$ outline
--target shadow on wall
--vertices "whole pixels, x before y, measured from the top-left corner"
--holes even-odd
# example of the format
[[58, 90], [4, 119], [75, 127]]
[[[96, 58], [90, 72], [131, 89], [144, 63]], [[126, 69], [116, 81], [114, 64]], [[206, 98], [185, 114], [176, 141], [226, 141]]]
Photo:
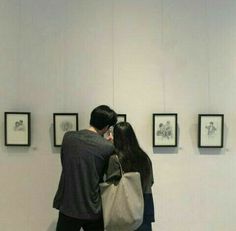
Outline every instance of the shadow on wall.
[[56, 154], [60, 154], [60, 147], [55, 147], [54, 144], [54, 130], [53, 125], [52, 123], [49, 129], [50, 142], [51, 146], [52, 153]]

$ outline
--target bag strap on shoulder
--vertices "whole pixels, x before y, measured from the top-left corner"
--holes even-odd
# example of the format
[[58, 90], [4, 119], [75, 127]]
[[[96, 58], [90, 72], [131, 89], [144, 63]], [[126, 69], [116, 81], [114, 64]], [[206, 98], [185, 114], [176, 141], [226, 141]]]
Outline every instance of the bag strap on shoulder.
[[124, 172], [121, 164], [118, 156], [119, 155], [115, 155], [119, 165], [121, 176], [125, 173]]

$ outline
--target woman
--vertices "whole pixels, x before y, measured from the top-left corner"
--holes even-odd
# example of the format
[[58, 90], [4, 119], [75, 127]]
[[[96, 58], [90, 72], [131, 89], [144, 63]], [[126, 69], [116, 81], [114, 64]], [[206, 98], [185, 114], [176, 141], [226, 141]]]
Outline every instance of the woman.
[[[143, 222], [141, 226], [136, 231], [152, 231], [151, 224], [154, 220], [154, 212], [153, 199], [151, 189], [152, 184], [153, 186], [153, 177], [152, 166], [151, 161], [148, 156], [140, 147], [133, 129], [131, 125], [127, 122], [120, 122], [115, 125], [114, 130], [114, 145], [116, 149], [116, 155], [118, 155], [122, 168], [124, 172], [138, 172], [140, 173], [143, 192], [144, 198], [144, 213]], [[120, 176], [119, 163], [115, 155], [110, 157], [108, 169], [107, 174], [107, 178], [118, 176]]]

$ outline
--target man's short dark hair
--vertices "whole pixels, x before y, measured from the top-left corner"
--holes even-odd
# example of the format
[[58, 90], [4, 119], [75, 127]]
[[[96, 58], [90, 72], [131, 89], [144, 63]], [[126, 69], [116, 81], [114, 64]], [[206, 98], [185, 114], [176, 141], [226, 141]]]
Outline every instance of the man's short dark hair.
[[90, 123], [90, 125], [100, 130], [106, 127], [106, 126], [110, 126], [108, 127], [115, 125], [117, 121], [117, 115], [114, 110], [112, 110], [109, 106], [105, 105], [101, 105], [97, 107], [91, 112]]

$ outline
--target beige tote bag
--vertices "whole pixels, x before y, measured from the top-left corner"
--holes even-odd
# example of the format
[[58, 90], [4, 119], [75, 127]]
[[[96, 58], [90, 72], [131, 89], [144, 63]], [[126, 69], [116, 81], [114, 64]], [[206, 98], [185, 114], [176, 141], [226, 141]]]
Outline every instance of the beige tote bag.
[[144, 205], [142, 189], [140, 175], [138, 172], [133, 172], [123, 173], [122, 168], [120, 163], [121, 176], [120, 180], [115, 182], [105, 182], [100, 184], [100, 188], [102, 201], [103, 215], [105, 231], [133, 231], [139, 227], [142, 224], [143, 218]]

